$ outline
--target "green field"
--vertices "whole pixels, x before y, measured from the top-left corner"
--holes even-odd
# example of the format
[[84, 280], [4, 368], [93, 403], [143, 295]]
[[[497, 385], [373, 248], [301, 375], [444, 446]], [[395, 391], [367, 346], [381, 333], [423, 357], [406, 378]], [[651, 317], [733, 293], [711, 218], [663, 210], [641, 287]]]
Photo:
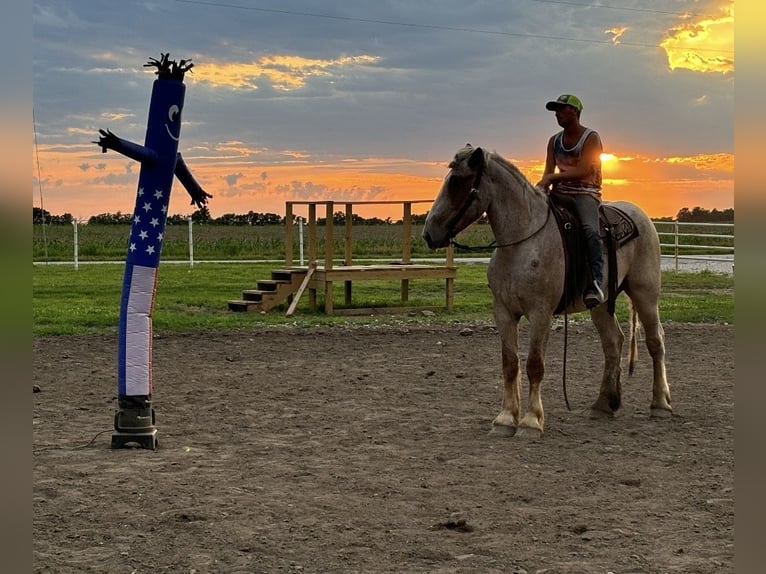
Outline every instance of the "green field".
[[[227, 300], [240, 298], [242, 289], [254, 288], [257, 280], [269, 278], [271, 270], [280, 266], [275, 264], [228, 263], [172, 264], [165, 262], [160, 268], [153, 321], [155, 333], [192, 332], [214, 329], [247, 329], [262, 325], [287, 325], [299, 327], [345, 323], [382, 324], [473, 322], [492, 324], [491, 296], [486, 279], [486, 264], [459, 264], [455, 290], [455, 309], [451, 312], [443, 310], [427, 316], [420, 312], [356, 317], [326, 316], [321, 312], [322, 298], [319, 294], [320, 312], [311, 313], [305, 295], [293, 316], [285, 317], [286, 308], [278, 307], [267, 314], [228, 312]], [[32, 276], [33, 335], [52, 335], [116, 333], [118, 320], [124, 264], [86, 264], [75, 270], [72, 265], [33, 265]], [[661, 314], [664, 322], [734, 322], [734, 277], [710, 272], [694, 273], [663, 272], [663, 295], [661, 301]], [[353, 307], [374, 307], [399, 306], [399, 284], [395, 281], [363, 281], [354, 283]], [[409, 306], [444, 306], [444, 282], [440, 280], [412, 280], [410, 284]], [[622, 295], [618, 299], [617, 314], [621, 321], [627, 320], [626, 297]], [[343, 288], [335, 288], [334, 307], [344, 309]], [[587, 312], [572, 316], [574, 320], [587, 320]]]
[[[280, 225], [249, 226], [194, 224], [193, 229], [193, 255], [195, 260], [285, 260], [285, 227]], [[129, 225], [108, 225], [90, 224], [77, 226], [79, 261], [123, 261], [125, 257]], [[402, 225], [355, 225], [352, 232], [353, 254], [356, 259], [400, 257], [402, 252]], [[74, 257], [74, 231], [72, 225], [48, 225], [44, 229], [38, 225], [33, 227], [33, 261], [72, 261]], [[719, 254], [733, 251], [734, 239], [733, 228], [720, 229], [703, 226], [684, 226], [683, 232], [689, 234], [711, 234], [732, 235], [725, 238], [682, 236], [681, 244], [731, 247], [731, 251], [680, 248], [679, 254]], [[189, 225], [170, 225], [166, 227], [162, 254], [164, 260], [189, 260]], [[459, 235], [458, 241], [464, 245], [485, 246], [494, 239], [489, 225], [471, 225]], [[411, 253], [413, 258], [433, 257], [434, 253], [429, 249], [421, 237], [422, 225], [412, 225]], [[334, 257], [342, 261], [344, 250], [343, 227], [335, 225], [333, 241]], [[672, 226], [660, 222], [661, 243], [673, 244]], [[317, 226], [317, 253], [325, 254], [324, 226]], [[296, 229], [293, 256], [296, 262], [300, 256]], [[672, 247], [662, 247], [663, 254], [673, 254]], [[307, 236], [303, 253], [308, 254]], [[457, 255], [475, 256], [471, 252]]]

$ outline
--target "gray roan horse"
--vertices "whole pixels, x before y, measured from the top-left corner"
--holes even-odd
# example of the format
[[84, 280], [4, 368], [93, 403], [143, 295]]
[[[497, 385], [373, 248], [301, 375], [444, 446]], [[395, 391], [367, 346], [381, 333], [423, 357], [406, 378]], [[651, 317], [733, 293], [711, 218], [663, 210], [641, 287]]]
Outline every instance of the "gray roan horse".
[[[468, 145], [457, 152], [425, 222], [423, 236], [430, 248], [446, 247], [458, 233], [477, 220], [486, 212], [496, 243], [488, 269], [488, 280], [493, 296], [494, 319], [501, 339], [504, 389], [500, 412], [492, 423], [492, 433], [509, 436], [529, 430], [541, 435], [544, 429], [544, 414], [541, 396], [545, 351], [554, 316], [565, 285], [564, 246], [555, 218], [551, 215], [547, 193], [531, 184], [515, 166], [501, 156]], [[630, 217], [638, 229], [638, 237], [618, 249], [617, 256], [617, 286], [630, 298], [632, 309], [630, 368], [632, 373], [636, 352], [637, 314], [643, 326], [648, 350], [653, 362], [653, 388], [650, 408], [652, 416], [671, 416], [670, 391], [666, 377], [664, 336], [658, 309], [661, 276], [659, 239], [653, 224], [646, 214], [635, 205], [627, 202], [613, 202], [616, 206]], [[621, 355], [625, 337], [615, 316], [609, 313], [605, 302], [591, 310], [591, 318], [600, 336], [605, 362], [600, 392], [590, 411], [593, 416], [613, 416], [621, 404]], [[526, 371], [529, 382], [527, 412], [521, 417], [521, 388], [518, 348], [519, 322], [523, 316], [529, 320], [529, 344]], [[565, 313], [584, 311], [585, 307], [580, 296], [565, 309]]]

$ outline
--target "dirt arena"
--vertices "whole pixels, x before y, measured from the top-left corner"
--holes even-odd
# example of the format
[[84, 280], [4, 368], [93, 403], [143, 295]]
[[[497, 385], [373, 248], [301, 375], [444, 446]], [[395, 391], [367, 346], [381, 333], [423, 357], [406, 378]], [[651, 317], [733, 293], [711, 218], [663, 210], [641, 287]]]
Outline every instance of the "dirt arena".
[[668, 374], [676, 414], [669, 420], [650, 420], [651, 360], [642, 344], [635, 376], [623, 378], [623, 408], [614, 420], [590, 420], [586, 409], [596, 397], [602, 365], [600, 345], [590, 322], [570, 324], [567, 379], [571, 413], [566, 409], [561, 388], [563, 329], [551, 334], [543, 399], [546, 409], [546, 433], [542, 439], [490, 437], [487, 433], [499, 408], [501, 381], [499, 339], [490, 325], [288, 328], [156, 337], [154, 348], [154, 396], [160, 445], [157, 450], [110, 449], [112, 419], [116, 402], [114, 337], [47, 337], [34, 339], [33, 572], [155, 573], [260, 572], [598, 573], [631, 574], [732, 572], [734, 559], [734, 327], [723, 325], [666, 325]]

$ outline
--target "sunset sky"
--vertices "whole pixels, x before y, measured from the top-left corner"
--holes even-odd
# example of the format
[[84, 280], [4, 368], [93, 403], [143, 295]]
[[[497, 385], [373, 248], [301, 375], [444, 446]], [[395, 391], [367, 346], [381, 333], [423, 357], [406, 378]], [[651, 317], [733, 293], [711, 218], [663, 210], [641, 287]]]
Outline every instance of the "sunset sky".
[[[102, 153], [94, 143], [101, 128], [143, 144], [154, 70], [142, 66], [151, 58], [191, 59], [195, 66], [184, 78], [187, 87], [179, 151], [201, 185], [213, 196], [208, 206], [213, 216], [251, 211], [283, 214], [287, 200], [406, 200], [433, 199], [455, 151], [467, 142], [502, 154], [519, 166], [534, 184], [541, 174], [548, 137], [559, 129], [545, 102], [563, 93], [575, 93], [584, 103], [582, 123], [599, 131], [604, 143], [604, 200], [633, 200], [653, 217], [674, 216], [682, 207], [729, 208], [734, 206], [734, 1], [659, 0], [649, 3], [636, 0], [518, 0], [318, 1], [288, 0], [126, 0], [122, 2], [34, 0], [34, 128], [32, 204], [55, 214], [70, 213], [81, 220], [100, 213], [132, 213], [140, 165], [114, 152]], [[169, 213], [186, 215], [195, 211], [179, 182], [174, 183]], [[397, 210], [360, 211], [361, 216], [402, 216]]]

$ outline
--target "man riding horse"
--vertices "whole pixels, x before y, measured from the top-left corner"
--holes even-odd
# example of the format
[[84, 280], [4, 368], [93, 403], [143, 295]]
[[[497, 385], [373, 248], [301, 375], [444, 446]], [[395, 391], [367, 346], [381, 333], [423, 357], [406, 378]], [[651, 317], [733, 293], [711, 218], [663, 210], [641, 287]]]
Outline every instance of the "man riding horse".
[[583, 105], [578, 97], [565, 93], [555, 100], [547, 102], [546, 109], [555, 112], [556, 120], [563, 129], [548, 140], [545, 168], [542, 179], [536, 184], [548, 192], [565, 194], [572, 198], [585, 238], [592, 277], [583, 295], [583, 301], [588, 308], [592, 308], [604, 302], [605, 297], [601, 287], [603, 283], [603, 246], [599, 228], [599, 207], [601, 203], [601, 160], [602, 144], [598, 133], [580, 124], [580, 117]]

